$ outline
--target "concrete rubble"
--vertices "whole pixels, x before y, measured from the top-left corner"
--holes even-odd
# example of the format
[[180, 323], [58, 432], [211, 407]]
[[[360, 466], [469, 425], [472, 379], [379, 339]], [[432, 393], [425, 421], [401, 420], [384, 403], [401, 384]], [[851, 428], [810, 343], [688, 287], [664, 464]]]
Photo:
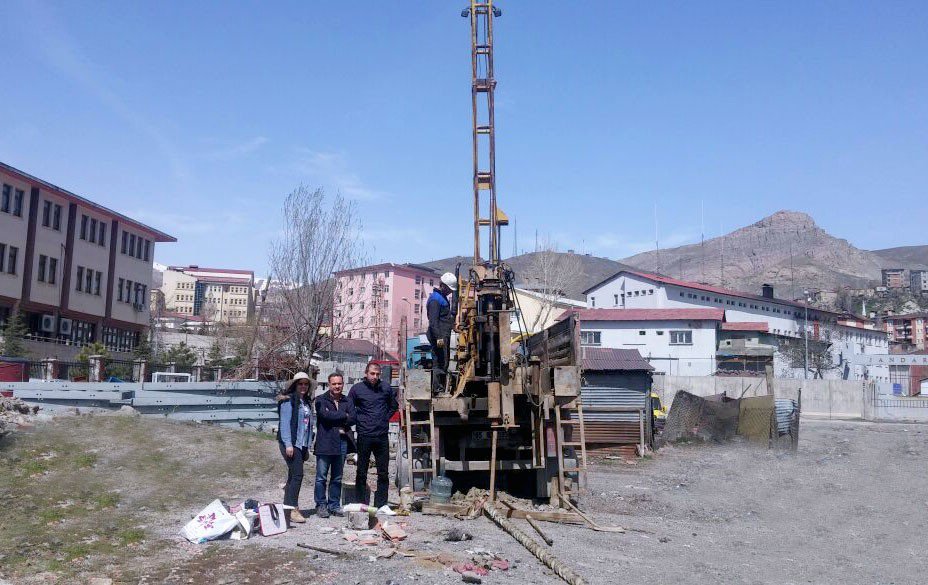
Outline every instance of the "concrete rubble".
[[16, 398], [2, 397], [0, 400], [0, 438], [19, 428], [24, 428], [31, 427], [34, 423], [34, 419], [39, 410], [39, 406], [29, 405]]

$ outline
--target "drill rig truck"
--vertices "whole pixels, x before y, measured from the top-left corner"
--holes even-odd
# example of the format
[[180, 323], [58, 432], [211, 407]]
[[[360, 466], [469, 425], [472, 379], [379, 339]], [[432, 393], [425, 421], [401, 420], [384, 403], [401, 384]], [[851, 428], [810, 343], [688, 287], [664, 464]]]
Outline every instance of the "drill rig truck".
[[473, 225], [474, 249], [472, 265], [456, 267], [458, 286], [451, 300], [456, 341], [451, 343], [447, 380], [434, 392], [429, 369], [406, 369], [403, 374], [401, 400], [403, 426], [397, 450], [397, 484], [424, 493], [433, 479], [440, 475], [452, 480], [455, 490], [465, 491], [471, 486], [488, 488], [493, 498], [497, 487], [517, 496], [548, 500], [558, 506], [563, 498], [576, 501], [587, 464], [580, 391], [579, 330], [573, 315], [532, 336], [525, 335], [515, 292], [515, 274], [500, 258], [500, 229], [509, 222], [497, 205], [495, 158], [493, 24], [500, 11], [491, 1], [474, 1], [461, 13], [471, 21], [471, 44], [473, 125]]

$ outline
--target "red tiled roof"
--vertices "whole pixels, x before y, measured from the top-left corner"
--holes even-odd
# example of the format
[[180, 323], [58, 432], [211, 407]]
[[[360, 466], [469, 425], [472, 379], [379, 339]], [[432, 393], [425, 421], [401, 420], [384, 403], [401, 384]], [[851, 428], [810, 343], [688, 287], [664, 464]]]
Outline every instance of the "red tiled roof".
[[576, 309], [568, 310], [561, 314], [559, 319], [565, 318], [572, 313], [576, 314], [581, 321], [656, 321], [679, 320], [702, 320], [723, 321], [724, 311], [718, 308], [656, 309], [588, 309]]
[[769, 326], [767, 322], [724, 322], [721, 326], [722, 331], [746, 331], [769, 332]]
[[[806, 304], [777, 298], [768, 298], [763, 296], [705, 284], [682, 280], [655, 274], [625, 269], [618, 272], [583, 291], [585, 295], [591, 291], [625, 273], [644, 278], [667, 285], [676, 286], [724, 295], [775, 303], [800, 308], [804, 308]], [[811, 309], [820, 313], [834, 313], [820, 309]]]
[[655, 369], [640, 354], [636, 349], [601, 348], [596, 347], [582, 347], [582, 370], [587, 371], [651, 371]]

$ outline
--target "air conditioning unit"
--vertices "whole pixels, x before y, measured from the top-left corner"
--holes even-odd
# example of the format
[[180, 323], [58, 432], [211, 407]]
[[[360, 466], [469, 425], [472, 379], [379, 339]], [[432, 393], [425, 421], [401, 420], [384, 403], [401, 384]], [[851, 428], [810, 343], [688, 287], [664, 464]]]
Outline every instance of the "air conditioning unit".
[[48, 333], [55, 333], [55, 323], [56, 319], [54, 315], [45, 314], [41, 316], [40, 331]]
[[66, 336], [70, 336], [72, 332], [72, 319], [61, 318], [59, 321], [59, 334]]

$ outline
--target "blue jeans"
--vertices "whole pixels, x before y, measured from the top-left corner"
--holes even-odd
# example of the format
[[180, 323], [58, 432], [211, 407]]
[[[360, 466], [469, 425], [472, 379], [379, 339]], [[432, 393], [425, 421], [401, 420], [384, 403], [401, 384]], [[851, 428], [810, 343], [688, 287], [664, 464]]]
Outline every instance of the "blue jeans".
[[[343, 472], [346, 456], [344, 452], [346, 448], [345, 441], [342, 441], [343, 454], [337, 455], [317, 455], [315, 487], [315, 502], [317, 508], [325, 507], [332, 511], [339, 509], [341, 497]], [[327, 479], [331, 471], [331, 477], [326, 491]], [[325, 496], [328, 490], [328, 497]]]

